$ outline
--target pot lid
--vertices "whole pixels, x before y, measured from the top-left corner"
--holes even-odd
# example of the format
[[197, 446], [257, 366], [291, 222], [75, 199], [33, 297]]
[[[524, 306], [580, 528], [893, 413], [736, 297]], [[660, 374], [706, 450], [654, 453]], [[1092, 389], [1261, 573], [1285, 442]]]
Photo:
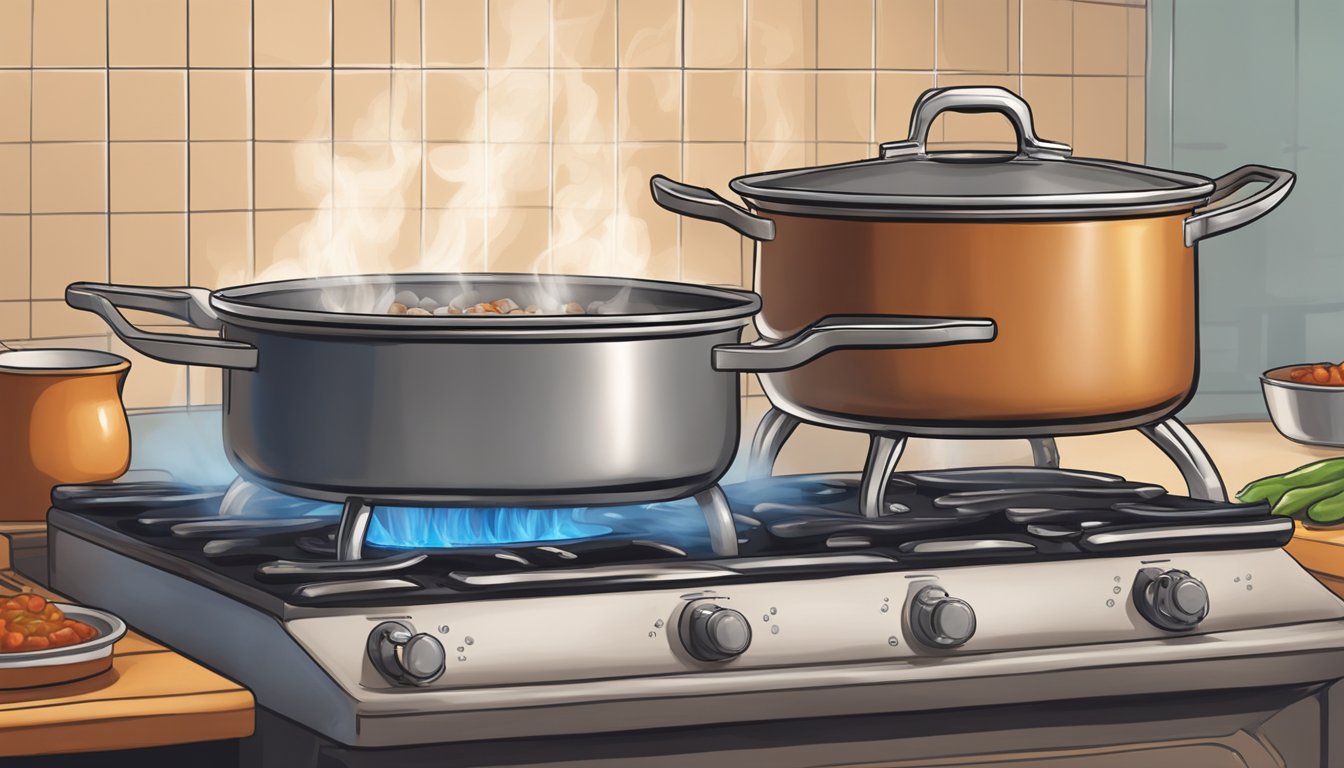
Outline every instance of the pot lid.
[[[1010, 91], [996, 87], [960, 87], [928, 90], [915, 103], [909, 140], [884, 144], [879, 158], [819, 167], [768, 172], [733, 179], [731, 188], [760, 210], [858, 218], [909, 218], [992, 217], [1092, 218], [1110, 211], [1120, 215], [1197, 207], [1207, 200], [1214, 188], [1213, 182], [1205, 177], [1109, 160], [1071, 158], [1071, 147], [1036, 137], [1028, 104]], [[927, 152], [925, 143], [931, 123], [945, 111], [1001, 113], [1014, 125], [1018, 138], [1018, 151]]]
[[[436, 339], [450, 338], [529, 339], [539, 338], [578, 339], [684, 335], [743, 327], [760, 308], [760, 298], [751, 291], [635, 278], [523, 273], [396, 273], [302, 278], [237, 286], [214, 291], [209, 298], [210, 307], [231, 325], [273, 331], [280, 327], [305, 333], [357, 337], [367, 334]], [[391, 314], [386, 310], [406, 292], [436, 305], [461, 306], [507, 298], [521, 305], [573, 302], [589, 310], [582, 314], [494, 315], [431, 315]]]

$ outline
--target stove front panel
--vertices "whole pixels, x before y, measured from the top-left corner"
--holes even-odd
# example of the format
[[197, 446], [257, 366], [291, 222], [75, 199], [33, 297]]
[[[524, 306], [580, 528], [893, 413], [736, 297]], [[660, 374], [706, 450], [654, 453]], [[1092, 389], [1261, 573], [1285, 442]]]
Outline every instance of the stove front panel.
[[[679, 657], [663, 628], [646, 629], [688, 596], [677, 591], [599, 595], [576, 599], [488, 601], [361, 614], [283, 621], [225, 593], [52, 527], [52, 586], [80, 601], [115, 611], [135, 627], [250, 688], [259, 704], [343, 744], [368, 747], [607, 732], [890, 712], [911, 712], [1101, 697], [1151, 697], [1162, 693], [1294, 686], [1344, 678], [1344, 620], [1308, 621], [1341, 614], [1337, 599], [1320, 593], [1288, 556], [1276, 551], [1231, 553], [1221, 568], [1212, 555], [1170, 558], [1208, 581], [1214, 608], [1209, 621], [1229, 624], [1252, 609], [1219, 584], [1221, 574], [1246, 593], [1243, 568], [1253, 575], [1251, 594], [1273, 594], [1255, 623], [1265, 623], [1300, 608], [1298, 615], [1277, 626], [1192, 636], [990, 653], [965, 651], [912, 657], [902, 634], [883, 658], [867, 647], [876, 628], [883, 644], [899, 626], [896, 591], [888, 604], [865, 599], [866, 590], [906, 584], [905, 574], [724, 587], [722, 592], [741, 605], [768, 598], [750, 650], [738, 661], [712, 666]], [[1048, 633], [1032, 629], [1033, 600], [1020, 595], [1034, 583], [1045, 596], [1052, 585], [1093, 599], [1115, 575], [1106, 570], [1085, 589], [1081, 580], [1039, 581], [1036, 569], [1001, 565], [972, 578], [962, 569], [935, 574], [940, 582], [981, 611], [980, 651], [999, 633], [998, 617], [1013, 616], [1018, 638], [1046, 641]], [[395, 617], [437, 632], [440, 615], [464, 651], [442, 681], [428, 688], [394, 687], [371, 675], [363, 649], [365, 636], [381, 620]], [[862, 663], [817, 663], [838, 653], [824, 640], [885, 661]], [[803, 654], [807, 637], [814, 646], [806, 663], [767, 669], [760, 659]], [[844, 626], [846, 604], [878, 618], [851, 632]], [[837, 609], [819, 619], [803, 596], [823, 597]], [[493, 674], [496, 684], [463, 686], [465, 676], [483, 679]], [[518, 680], [533, 674], [534, 684], [497, 685], [505, 677]], [[1019, 595], [992, 608], [991, 594]], [[781, 627], [779, 634], [758, 629], [767, 624]], [[1022, 578], [993, 588], [978, 585]], [[616, 678], [619, 668], [639, 673]], [[1143, 565], [1115, 558], [1111, 564]]]
[[[993, 652], [1170, 638], [1177, 642], [1204, 634], [1344, 618], [1344, 604], [1280, 550], [1249, 550], [1147, 558], [1131, 557], [956, 568], [923, 572], [894, 572], [816, 579], [628, 592], [403, 606], [353, 615], [328, 615], [287, 620], [288, 631], [345, 687], [396, 689], [369, 663], [365, 644], [372, 628], [384, 620], [399, 620], [441, 641], [447, 654], [447, 670], [425, 689], [455, 690], [486, 686], [607, 679], [638, 676], [971, 656]], [[1131, 592], [1138, 571], [1149, 568], [1184, 570], [1202, 581], [1208, 592], [1209, 614], [1193, 632], [1172, 633], [1153, 626], [1136, 609]], [[705, 663], [687, 654], [678, 630], [685, 606], [701, 598], [743, 613], [750, 624], [749, 648], [734, 660]], [[938, 651], [918, 642], [910, 626], [910, 603], [916, 592], [932, 584], [967, 602], [975, 610], [975, 634], [959, 648]]]

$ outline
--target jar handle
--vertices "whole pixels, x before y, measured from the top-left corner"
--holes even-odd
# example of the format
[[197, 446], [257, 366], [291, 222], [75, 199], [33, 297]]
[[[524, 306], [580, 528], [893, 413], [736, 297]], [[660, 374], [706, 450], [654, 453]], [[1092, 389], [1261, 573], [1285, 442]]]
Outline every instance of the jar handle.
[[1007, 89], [995, 86], [961, 86], [926, 90], [914, 104], [909, 137], [905, 140], [884, 143], [879, 147], [881, 158], [886, 159], [910, 155], [927, 155], [928, 134], [934, 119], [944, 112], [983, 113], [995, 112], [1004, 115], [1012, 124], [1017, 134], [1019, 155], [1037, 159], [1063, 159], [1072, 155], [1072, 148], [1066, 144], [1041, 139], [1036, 135], [1029, 105], [1020, 97]]

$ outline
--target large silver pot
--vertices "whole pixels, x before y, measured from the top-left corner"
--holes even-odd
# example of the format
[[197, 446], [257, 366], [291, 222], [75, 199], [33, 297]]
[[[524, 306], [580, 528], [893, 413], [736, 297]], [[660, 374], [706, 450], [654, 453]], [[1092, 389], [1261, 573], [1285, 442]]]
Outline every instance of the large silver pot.
[[[739, 436], [738, 370], [784, 370], [836, 349], [882, 346], [926, 346], [990, 340], [995, 327], [985, 320], [887, 317], [829, 318], [779, 344], [736, 344], [760, 300], [750, 292], [635, 279], [492, 274], [355, 276], [265, 283], [219, 290], [152, 288], [75, 283], [66, 290], [69, 305], [98, 313], [128, 346], [166, 362], [224, 368], [223, 424], [227, 455], [240, 474], [275, 489], [307, 497], [339, 501], [354, 496], [382, 502], [560, 506], [656, 501], [690, 496], [716, 483], [733, 460]], [[626, 307], [620, 314], [531, 316], [416, 316], [379, 314], [395, 291], [408, 290], [445, 304], [466, 285], [488, 299], [508, 296], [525, 302], [540, 289], [582, 304], [619, 297]], [[117, 307], [172, 315], [198, 328], [221, 331], [220, 338], [149, 332], [131, 325]]]

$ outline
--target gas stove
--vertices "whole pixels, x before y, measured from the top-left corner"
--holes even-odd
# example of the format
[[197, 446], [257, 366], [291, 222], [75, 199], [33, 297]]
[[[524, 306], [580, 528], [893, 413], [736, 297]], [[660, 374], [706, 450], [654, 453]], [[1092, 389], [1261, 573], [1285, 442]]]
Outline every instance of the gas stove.
[[882, 515], [871, 516], [871, 488], [857, 473], [760, 478], [723, 487], [738, 554], [725, 558], [695, 500], [621, 507], [547, 510], [364, 508], [357, 558], [342, 557], [351, 509], [278, 495], [240, 481], [228, 489], [137, 483], [58, 488], [49, 517], [52, 587], [80, 601], [114, 610], [132, 625], [250, 687], [261, 705], [339, 744], [372, 747], [582, 734], [1058, 701], [1071, 698], [1189, 693], [1218, 687], [1301, 686], [1344, 677], [1344, 606], [1280, 549], [1292, 535], [1292, 521], [1268, 516], [1265, 507], [1196, 499], [1106, 474], [1034, 466], [891, 473], [881, 488]]

